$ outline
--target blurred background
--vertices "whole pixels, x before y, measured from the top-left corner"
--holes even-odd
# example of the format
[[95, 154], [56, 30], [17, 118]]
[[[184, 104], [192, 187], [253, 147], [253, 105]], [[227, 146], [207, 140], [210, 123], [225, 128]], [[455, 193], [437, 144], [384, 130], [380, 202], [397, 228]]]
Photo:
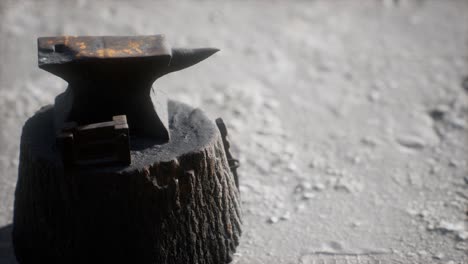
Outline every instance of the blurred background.
[[230, 131], [234, 153], [240, 160], [240, 184], [244, 216], [244, 233], [233, 263], [313, 264], [321, 263], [468, 263], [468, 230], [466, 217], [468, 194], [467, 146], [468, 82], [468, 1], [464, 0], [264, 1], [79, 1], [47, 0], [26, 1], [0, 0], [0, 263], [15, 263], [11, 247], [10, 237], [21, 131], [23, 123], [42, 106], [53, 103], [54, 97], [65, 89], [66, 82], [37, 68], [37, 37], [63, 35], [132, 35], [164, 33], [174, 47], [217, 47], [222, 51], [196, 66], [161, 78], [154, 84], [173, 98], [201, 108], [212, 118], [223, 117]]

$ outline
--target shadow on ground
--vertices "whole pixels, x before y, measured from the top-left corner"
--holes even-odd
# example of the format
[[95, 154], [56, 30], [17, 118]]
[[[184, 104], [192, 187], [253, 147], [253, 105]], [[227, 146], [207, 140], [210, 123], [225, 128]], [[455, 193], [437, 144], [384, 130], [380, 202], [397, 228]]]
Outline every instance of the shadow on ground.
[[6, 226], [0, 227], [0, 264], [12, 264], [17, 263], [15, 258], [11, 239], [12, 226], [11, 224]]

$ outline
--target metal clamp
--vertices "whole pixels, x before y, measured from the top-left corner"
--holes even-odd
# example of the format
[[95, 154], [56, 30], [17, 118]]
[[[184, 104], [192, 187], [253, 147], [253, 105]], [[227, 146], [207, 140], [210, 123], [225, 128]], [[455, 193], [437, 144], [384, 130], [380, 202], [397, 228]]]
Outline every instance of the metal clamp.
[[216, 121], [217, 126], [221, 134], [222, 139], [227, 160], [231, 171], [234, 177], [235, 183], [237, 188], [239, 188], [239, 181], [237, 172], [237, 168], [241, 165], [240, 164], [239, 160], [235, 159], [232, 155], [230, 151], [230, 142], [228, 138], [228, 135], [227, 128], [222, 118], [217, 118]]

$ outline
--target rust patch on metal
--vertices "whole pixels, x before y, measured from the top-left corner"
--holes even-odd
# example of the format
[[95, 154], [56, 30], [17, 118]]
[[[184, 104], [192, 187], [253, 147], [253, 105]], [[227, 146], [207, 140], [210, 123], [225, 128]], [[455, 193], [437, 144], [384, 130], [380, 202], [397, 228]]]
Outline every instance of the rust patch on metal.
[[171, 56], [171, 50], [163, 35], [153, 35], [149, 36], [103, 36], [99, 37], [95, 36], [73, 36], [43, 37], [38, 39], [38, 46], [40, 51], [39, 56], [40, 63], [47, 64], [61, 63], [69, 61], [74, 61], [82, 59], [101, 59], [126, 58], [164, 56]]

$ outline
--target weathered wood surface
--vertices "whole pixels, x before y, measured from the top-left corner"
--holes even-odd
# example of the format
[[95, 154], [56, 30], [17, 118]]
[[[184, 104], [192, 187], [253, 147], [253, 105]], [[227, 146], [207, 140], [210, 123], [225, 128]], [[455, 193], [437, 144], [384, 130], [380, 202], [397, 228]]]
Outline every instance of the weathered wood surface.
[[54, 144], [53, 121], [53, 107], [44, 108], [29, 120], [23, 128], [19, 174], [15, 198], [13, 238], [16, 255], [20, 263], [165, 263], [169, 264], [196, 263], [227, 263], [231, 260], [241, 233], [241, 217], [239, 193], [227, 162], [221, 137], [215, 125], [200, 111], [176, 102], [169, 102], [171, 142], [162, 146], [143, 139], [132, 139], [132, 165], [127, 167], [108, 167], [74, 170], [64, 169]]

